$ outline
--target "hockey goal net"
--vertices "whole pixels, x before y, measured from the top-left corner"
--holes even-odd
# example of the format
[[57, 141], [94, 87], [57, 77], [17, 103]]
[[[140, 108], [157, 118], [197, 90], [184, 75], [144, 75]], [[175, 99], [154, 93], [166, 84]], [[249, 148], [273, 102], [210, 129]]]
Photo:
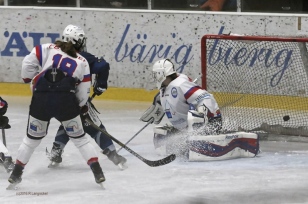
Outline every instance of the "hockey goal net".
[[260, 131], [285, 135], [295, 135], [308, 136], [308, 57], [307, 46], [308, 38], [269, 37], [263, 36], [206, 35], [202, 37], [201, 44], [202, 86], [214, 95], [221, 109], [224, 128], [231, 131], [245, 130], [252, 131]]

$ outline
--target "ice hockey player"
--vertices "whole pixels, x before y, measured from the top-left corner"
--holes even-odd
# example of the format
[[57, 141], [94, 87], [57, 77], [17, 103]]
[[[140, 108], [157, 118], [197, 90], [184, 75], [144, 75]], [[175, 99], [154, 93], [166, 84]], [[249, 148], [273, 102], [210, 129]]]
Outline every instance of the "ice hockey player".
[[[106, 130], [104, 126], [99, 118], [97, 114], [98, 113], [96, 109], [89, 99], [86, 105], [89, 110], [86, 115], [81, 114], [81, 118], [84, 126], [84, 131], [92, 137], [102, 150], [102, 153], [106, 155], [108, 158], [110, 160], [121, 169], [126, 168], [125, 164], [127, 160], [121, 155], [117, 154], [116, 149], [111, 139], [103, 133], [100, 132], [85, 122], [85, 118], [91, 119], [96, 125], [105, 130]], [[86, 47], [84, 46], [78, 49], [79, 54], [83, 56], [88, 62], [90, 66], [90, 73], [96, 75], [93, 91], [96, 95], [100, 95], [107, 90], [108, 86], [107, 80], [108, 82], [109, 70], [110, 68], [108, 63], [102, 57], [98, 58], [86, 51]], [[51, 162], [50, 167], [56, 166], [62, 162], [62, 155], [64, 148], [69, 141], [69, 137], [64, 130], [64, 127], [61, 125], [58, 130], [52, 149], [49, 155]], [[75, 25], [68, 25], [63, 32], [62, 39], [69, 38], [78, 40], [78, 36], [81, 32], [84, 36], [85, 34], [83, 30], [76, 30], [80, 28]]]
[[[98, 161], [98, 157], [94, 147], [85, 136], [81, 119], [80, 114], [87, 114], [88, 109], [86, 105], [89, 96], [91, 83], [89, 65], [85, 58], [84, 58], [76, 52], [84, 45], [86, 39], [81, 28], [76, 28], [75, 31], [79, 33], [77, 39], [67, 35], [62, 41], [59, 40], [54, 43], [43, 44], [34, 47], [30, 54], [26, 56], [22, 62], [22, 68], [21, 75], [25, 83], [31, 82], [32, 93], [33, 93], [30, 106], [28, 123], [27, 128], [27, 134], [24, 139], [18, 150], [15, 166], [8, 180], [11, 184], [8, 188], [14, 188], [22, 179], [21, 177], [25, 166], [30, 159], [35, 149], [47, 134], [48, 128], [51, 118], [55, 118], [63, 125], [64, 129], [87, 163], [90, 167], [94, 175], [96, 183], [100, 184], [105, 181], [105, 177]], [[38, 73], [40, 67], [43, 69]]]
[[[5, 141], [1, 142], [0, 143], [0, 164], [2, 164], [8, 173], [11, 172], [14, 166], [14, 164], [12, 160], [12, 158], [8, 150], [3, 142]], [[0, 129], [8, 129], [12, 126], [9, 125], [9, 120], [7, 116], [5, 116], [3, 115], [7, 112], [8, 104], [5, 100], [0, 97]], [[2, 136], [5, 137], [5, 135]], [[3, 139], [5, 139], [4, 137]]]
[[[187, 76], [183, 74], [177, 73], [172, 62], [168, 59], [163, 59], [154, 63], [153, 68], [153, 76], [160, 93], [155, 96], [152, 106], [142, 115], [140, 119], [145, 122], [154, 120], [154, 124], [159, 124], [165, 115], [166, 115], [170, 123], [164, 126], [156, 126], [154, 129], [154, 147], [162, 154], [168, 154], [173, 153], [182, 158], [197, 161], [210, 159], [213, 157], [222, 157], [229, 152], [235, 149], [239, 146], [246, 151], [246, 141], [240, 140], [231, 140], [243, 137], [243, 134], [230, 136], [222, 133], [222, 116], [218, 105], [213, 95], [200, 87]], [[255, 138], [248, 142], [254, 143], [258, 149], [258, 142]], [[216, 152], [212, 149], [217, 144]], [[225, 145], [229, 148], [218, 148]], [[253, 146], [251, 152], [255, 151]], [[225, 144], [219, 143], [222, 140]]]

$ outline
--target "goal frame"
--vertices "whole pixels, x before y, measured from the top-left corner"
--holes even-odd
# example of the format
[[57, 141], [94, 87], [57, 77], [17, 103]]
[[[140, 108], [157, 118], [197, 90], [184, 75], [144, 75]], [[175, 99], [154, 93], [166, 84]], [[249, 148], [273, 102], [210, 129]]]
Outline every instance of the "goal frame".
[[[308, 136], [308, 105], [308, 86], [306, 82], [308, 78], [308, 38], [303, 36], [260, 36], [229, 34], [223, 34], [219, 35], [213, 34], [206, 34], [201, 39], [201, 87], [206, 90], [215, 94], [216, 100], [220, 99], [220, 108], [225, 118], [224, 128], [228, 131], [237, 131], [258, 132], [264, 134], [264, 132], [268, 135]], [[289, 92], [292, 94], [281, 94], [280, 90], [290, 90], [287, 88], [281, 89], [281, 87], [277, 88], [278, 92], [269, 93], [259, 92], [248, 92], [240, 87], [232, 93], [232, 86], [225, 91], [221, 89], [216, 92], [211, 88], [215, 86], [216, 79], [220, 77], [222, 72], [218, 71], [215, 75], [212, 71], [216, 69], [220, 69], [219, 65], [212, 65], [208, 58], [211, 53], [209, 52], [212, 48], [213, 43], [222, 43], [220, 46], [225, 44], [221, 42], [212, 42], [216, 40], [221, 40], [232, 41], [231, 47], [237, 47], [235, 42], [243, 43], [252, 44], [258, 42], [271, 42], [275, 43], [279, 42], [286, 43], [286, 48], [288, 48], [288, 43], [297, 44], [296, 56], [300, 55], [299, 61], [302, 64], [299, 70], [304, 69], [306, 72], [303, 90], [295, 88], [300, 86], [291, 87], [290, 91], [305, 91], [303, 92]], [[232, 75], [224, 80], [217, 83], [225, 86], [233, 76], [234, 72], [230, 72]], [[284, 120], [290, 114], [291, 120]], [[255, 77], [253, 83], [257, 85]], [[272, 117], [263, 117], [268, 114]], [[282, 43], [279, 47], [284, 47]], [[286, 83], [287, 87], [291, 84]], [[241, 81], [241, 75], [238, 75]], [[299, 104], [296, 106], [291, 104]], [[268, 50], [272, 49], [269, 46]], [[238, 76], [235, 73], [234, 77]], [[295, 66], [297, 69], [296, 61]], [[233, 81], [229, 84], [232, 85]], [[209, 76], [214, 78], [208, 78]], [[290, 79], [293, 80], [292, 76]]]

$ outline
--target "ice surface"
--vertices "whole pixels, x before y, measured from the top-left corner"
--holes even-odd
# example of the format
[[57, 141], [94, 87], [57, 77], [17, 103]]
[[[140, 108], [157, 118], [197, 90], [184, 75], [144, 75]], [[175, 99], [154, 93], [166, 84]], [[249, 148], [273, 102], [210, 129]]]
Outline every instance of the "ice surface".
[[[106, 190], [102, 190], [95, 182], [92, 173], [79, 152], [70, 141], [66, 147], [63, 156], [63, 163], [57, 168], [53, 169], [47, 168], [49, 161], [45, 154], [46, 147], [50, 149], [59, 123], [52, 119], [48, 133], [34, 153], [23, 174], [23, 180], [18, 190], [12, 191], [6, 190], [9, 175], [0, 165], [0, 203], [50, 203], [54, 204], [67, 203], [142, 204], [216, 204], [224, 203], [231, 204], [245, 203], [249, 204], [308, 203], [308, 143], [297, 143], [277, 141], [261, 141], [262, 154], [255, 158], [238, 159], [223, 161], [201, 162], [184, 162], [178, 159], [167, 165], [159, 167], [150, 167], [123, 149], [119, 153], [127, 158], [128, 169], [121, 171], [101, 153], [99, 159], [106, 177], [104, 184]], [[135, 133], [145, 125], [138, 119], [151, 103], [140, 103], [94, 100], [94, 104], [101, 113], [100, 117], [108, 132], [125, 144]], [[16, 158], [17, 150], [25, 135], [30, 97], [22, 97], [2, 96], [10, 104], [6, 115], [10, 118], [11, 129], [5, 131], [6, 135], [7, 145], [13, 157]], [[152, 161], [163, 158], [155, 153], [152, 142], [153, 136], [151, 124], [129, 143], [130, 148], [145, 158]], [[99, 153], [99, 148], [91, 138], [91, 142]], [[46, 195], [34, 195], [41, 193]]]

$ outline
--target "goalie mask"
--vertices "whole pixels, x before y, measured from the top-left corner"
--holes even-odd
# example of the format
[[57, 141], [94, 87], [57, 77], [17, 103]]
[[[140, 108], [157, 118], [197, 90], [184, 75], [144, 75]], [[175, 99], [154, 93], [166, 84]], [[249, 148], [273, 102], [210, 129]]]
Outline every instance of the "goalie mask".
[[176, 73], [173, 63], [168, 59], [164, 59], [157, 61], [153, 66], [153, 76], [156, 83], [157, 88], [161, 90], [162, 84], [165, 81], [166, 77], [171, 75], [175, 73]]
[[79, 52], [85, 50], [86, 44], [86, 38], [84, 30], [78, 26], [74, 25], [68, 25], [64, 30], [63, 32], [62, 39], [63, 42], [72, 42], [73, 45], [75, 49]]

